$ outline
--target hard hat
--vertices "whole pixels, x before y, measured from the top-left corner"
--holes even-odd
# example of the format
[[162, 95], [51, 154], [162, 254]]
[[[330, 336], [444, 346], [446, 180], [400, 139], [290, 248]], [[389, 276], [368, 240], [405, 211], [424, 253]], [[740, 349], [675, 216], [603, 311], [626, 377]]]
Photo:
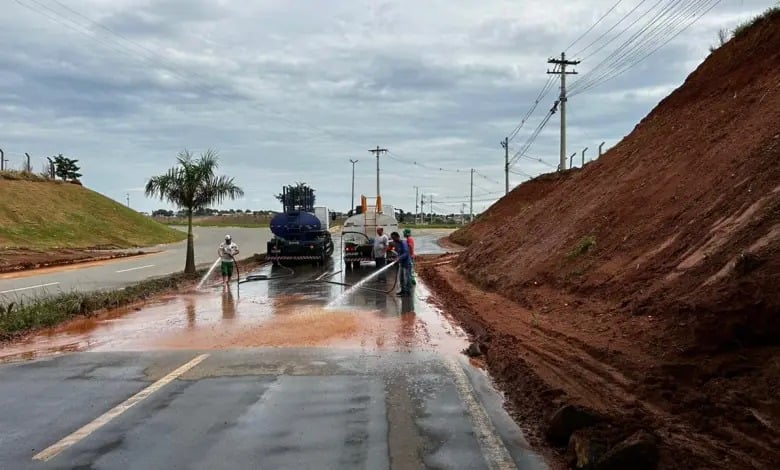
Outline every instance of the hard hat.
[[412, 235], [411, 234], [411, 229], [407, 228], [406, 227], [403, 231], [403, 235], [406, 236]]
[[230, 239], [231, 241], [231, 237], [228, 233], [226, 236], [225, 234], [225, 240], [229, 241]]

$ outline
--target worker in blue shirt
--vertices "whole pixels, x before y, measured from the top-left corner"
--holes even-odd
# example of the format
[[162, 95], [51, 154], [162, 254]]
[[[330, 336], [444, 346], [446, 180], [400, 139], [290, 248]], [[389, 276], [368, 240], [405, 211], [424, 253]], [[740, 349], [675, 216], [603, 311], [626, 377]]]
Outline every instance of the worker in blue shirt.
[[391, 237], [395, 250], [398, 255], [397, 261], [398, 261], [400, 268], [400, 278], [401, 290], [396, 294], [399, 296], [411, 296], [411, 280], [412, 262], [410, 250], [406, 242], [402, 240], [398, 232], [392, 232]]

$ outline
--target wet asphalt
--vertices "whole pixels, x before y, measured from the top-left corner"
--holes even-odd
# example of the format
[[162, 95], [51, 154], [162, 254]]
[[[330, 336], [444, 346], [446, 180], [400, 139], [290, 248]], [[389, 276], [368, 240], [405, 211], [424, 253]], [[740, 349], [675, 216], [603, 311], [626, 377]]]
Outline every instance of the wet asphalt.
[[[116, 289], [153, 277], [167, 275], [183, 271], [186, 252], [186, 241], [142, 249], [149, 254], [102, 262], [77, 264], [47, 269], [0, 274], [0, 304], [25, 301], [65, 292]], [[269, 228], [237, 228], [193, 227], [195, 248], [195, 262], [201, 266], [211, 264], [217, 257], [216, 249], [223, 240], [226, 233], [230, 233], [241, 249], [241, 255], [248, 257], [255, 253], [265, 253], [267, 242], [272, 236]], [[187, 230], [177, 226], [178, 230]]]
[[[197, 297], [200, 307], [191, 309], [171, 298], [164, 304], [92, 324], [87, 330], [47, 332], [29, 342], [29, 351], [0, 366], [0, 469], [285, 469], [544, 468], [543, 460], [528, 448], [520, 430], [503, 409], [501, 395], [494, 389], [488, 376], [456, 351], [466, 342], [461, 331], [428, 301], [429, 292], [421, 281], [413, 297], [400, 298], [384, 293], [393, 287], [393, 274], [385, 284], [373, 280], [351, 292], [339, 283], [355, 284], [373, 271], [370, 265], [358, 271], [343, 271], [338, 253], [326, 268], [305, 265], [282, 268], [262, 267], [258, 272], [274, 279], [243, 283], [229, 295], [230, 307], [225, 309], [226, 295], [215, 287]], [[365, 322], [378, 321], [386, 331], [371, 334], [336, 347], [328, 343], [274, 347], [262, 346], [276, 330], [263, 328], [277, 316], [287, 317], [307, 308], [318, 307], [317, 316], [302, 317], [301, 336], [331, 325], [315, 323], [331, 313], [322, 306], [336, 302], [337, 308]], [[243, 333], [260, 325], [257, 348], [236, 341], [226, 346], [196, 341], [199, 324], [210, 338], [226, 323]], [[418, 235], [418, 253], [442, 251], [436, 243], [438, 232]], [[40, 344], [56, 344], [60, 336], [78, 352], [46, 351]]]

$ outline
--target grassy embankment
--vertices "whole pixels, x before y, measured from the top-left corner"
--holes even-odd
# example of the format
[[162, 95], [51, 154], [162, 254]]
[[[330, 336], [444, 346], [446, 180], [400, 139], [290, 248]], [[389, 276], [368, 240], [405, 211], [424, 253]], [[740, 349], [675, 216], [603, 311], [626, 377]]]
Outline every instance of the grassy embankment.
[[23, 248], [39, 250], [49, 250], [61, 248], [126, 248], [146, 246], [179, 241], [185, 238], [186, 234], [161, 224], [100, 194], [76, 184], [36, 180], [33, 174], [26, 181], [18, 174], [5, 172], [0, 175], [0, 248]]

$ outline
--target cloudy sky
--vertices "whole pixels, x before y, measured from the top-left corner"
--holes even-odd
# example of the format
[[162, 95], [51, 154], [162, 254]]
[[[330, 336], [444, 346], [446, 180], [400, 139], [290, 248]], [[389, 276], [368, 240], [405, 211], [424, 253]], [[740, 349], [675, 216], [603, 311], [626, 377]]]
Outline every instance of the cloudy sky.
[[[221, 172], [234, 177], [247, 193], [245, 199], [224, 206], [245, 209], [279, 208], [273, 196], [285, 184], [303, 180], [317, 189], [318, 203], [340, 211], [350, 206], [351, 159], [356, 159], [356, 193], [375, 194], [375, 159], [367, 150], [378, 145], [391, 150], [381, 160], [383, 198], [394, 206], [414, 211], [414, 186], [435, 198], [437, 209], [459, 213], [469, 194], [469, 168], [475, 168], [475, 213], [503, 191], [503, 150], [498, 143], [516, 127], [548, 80], [548, 58], [565, 50], [583, 60], [569, 84], [610, 71], [608, 57], [617, 49], [670, 1], [623, 0], [577, 43], [570, 45], [617, 3], [613, 0], [408, 0], [386, 1], [330, 0], [0, 0], [0, 145], [12, 167], [20, 167], [26, 151], [38, 171], [46, 156], [60, 153], [81, 160], [84, 184], [122, 203], [129, 192], [131, 206], [144, 212], [166, 205], [143, 197], [142, 188], [149, 176], [164, 172], [184, 147], [198, 153], [210, 147], [221, 153]], [[591, 157], [602, 140], [613, 146], [662, 98], [677, 86], [706, 56], [720, 28], [731, 28], [775, 3], [768, 0], [725, 0], [647, 59], [617, 77], [571, 97], [567, 113], [569, 153], [588, 147]], [[526, 153], [543, 162], [521, 157], [510, 179], [512, 186], [557, 165], [559, 120], [555, 114]], [[520, 149], [554, 102], [558, 88], [553, 88], [510, 144], [514, 153]], [[674, 26], [686, 18], [683, 9], [673, 18], [671, 9], [665, 29], [628, 59], [640, 57], [677, 31]], [[691, 15], [716, 1], [682, 0]]]

